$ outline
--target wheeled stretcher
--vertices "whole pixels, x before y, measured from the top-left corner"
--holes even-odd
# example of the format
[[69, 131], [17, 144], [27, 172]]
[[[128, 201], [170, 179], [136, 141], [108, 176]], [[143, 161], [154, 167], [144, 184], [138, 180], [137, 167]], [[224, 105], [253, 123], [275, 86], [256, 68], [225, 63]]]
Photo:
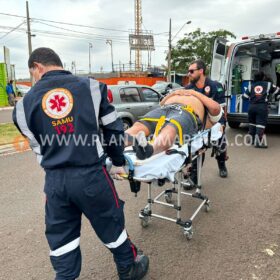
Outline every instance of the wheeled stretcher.
[[[213, 146], [222, 136], [221, 124], [217, 123], [211, 128], [200, 132], [194, 136], [185, 144], [181, 146], [175, 145], [167, 151], [160, 153], [145, 160], [141, 160], [137, 159], [131, 147], [127, 147], [125, 151], [125, 155], [127, 163], [128, 173], [128, 179], [130, 183], [131, 191], [137, 193], [140, 189], [141, 183], [148, 183], [148, 195], [147, 204], [139, 213], [140, 222], [143, 227], [147, 227], [152, 218], [157, 218], [176, 223], [182, 227], [184, 235], [190, 240], [193, 235], [193, 228], [192, 224], [194, 219], [203, 207], [209, 212], [210, 206], [210, 202], [207, 196], [203, 195], [201, 191], [201, 177], [202, 159], [203, 155], [208, 148]], [[190, 218], [186, 220], [181, 219], [182, 202], [182, 195], [202, 201], [201, 202]], [[187, 192], [183, 189], [188, 182], [192, 163], [197, 160], [197, 183], [195, 192]], [[155, 213], [152, 208], [154, 204], [161, 205], [161, 206], [171, 208], [176, 210], [176, 218], [172, 218]], [[163, 186], [167, 182], [172, 182], [172, 188], [165, 189], [159, 193], [156, 197], [152, 198], [152, 186]], [[176, 195], [177, 199], [172, 203], [172, 195]]]

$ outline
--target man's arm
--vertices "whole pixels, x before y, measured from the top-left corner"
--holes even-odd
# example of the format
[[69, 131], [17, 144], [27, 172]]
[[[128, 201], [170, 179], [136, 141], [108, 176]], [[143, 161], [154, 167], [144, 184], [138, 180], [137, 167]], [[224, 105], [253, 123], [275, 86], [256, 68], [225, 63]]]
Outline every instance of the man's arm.
[[187, 90], [187, 94], [194, 96], [202, 102], [204, 106], [208, 109], [208, 113], [212, 116], [218, 116], [220, 113], [222, 109], [220, 104], [212, 99], [200, 93], [193, 90]]
[[104, 138], [107, 145], [106, 150], [108, 155], [112, 160], [114, 166], [123, 166], [125, 162], [123, 153], [124, 149], [124, 145], [123, 141], [124, 137], [123, 123], [118, 116], [114, 106], [109, 103], [107, 97], [107, 85], [100, 83], [99, 86], [101, 94], [100, 114], [99, 115], [101, 121]]

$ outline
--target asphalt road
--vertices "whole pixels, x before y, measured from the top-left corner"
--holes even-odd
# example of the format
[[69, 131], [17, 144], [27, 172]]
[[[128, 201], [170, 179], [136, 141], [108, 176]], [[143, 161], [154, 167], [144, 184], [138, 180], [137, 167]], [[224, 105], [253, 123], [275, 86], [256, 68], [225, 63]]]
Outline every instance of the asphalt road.
[[12, 114], [13, 110], [11, 109], [12, 110], [8, 109], [10, 110], [4, 110], [0, 111], [0, 123], [8, 123], [13, 122], [12, 118]]
[[[192, 240], [187, 241], [178, 225], [156, 219], [152, 220], [148, 228], [144, 229], [139, 224], [138, 211], [145, 206], [146, 196], [146, 186], [142, 184], [142, 190], [136, 199], [130, 192], [127, 182], [115, 184], [120, 195], [126, 202], [126, 219], [127, 229], [132, 239], [150, 258], [150, 270], [147, 279], [222, 280], [263, 280], [280, 280], [280, 197], [279, 193], [280, 181], [279, 171], [280, 161], [280, 134], [277, 130], [268, 133], [268, 142], [269, 146], [267, 150], [244, 146], [230, 145], [229, 150], [230, 161], [228, 161], [229, 177], [225, 179], [219, 178], [215, 160], [210, 158], [209, 151], [203, 170], [203, 188], [211, 201], [211, 209], [210, 213], [200, 212], [194, 222], [194, 235]], [[44, 175], [31, 152], [0, 157], [0, 261], [1, 265], [0, 280], [45, 280], [54, 279], [54, 275], [48, 259], [48, 246], [44, 236], [44, 202], [43, 187]], [[83, 254], [83, 265], [80, 280], [101, 279], [118, 279], [111, 255], [96, 237], [88, 222], [84, 218], [82, 231], [81, 246]], [[187, 197], [183, 202], [182, 216], [189, 219], [196, 204]], [[237, 130], [228, 130], [229, 143], [233, 143], [239, 133], [239, 145], [247, 129], [242, 128]], [[160, 214], [175, 214], [174, 209], [157, 209]], [[163, 188], [154, 188], [155, 193]]]

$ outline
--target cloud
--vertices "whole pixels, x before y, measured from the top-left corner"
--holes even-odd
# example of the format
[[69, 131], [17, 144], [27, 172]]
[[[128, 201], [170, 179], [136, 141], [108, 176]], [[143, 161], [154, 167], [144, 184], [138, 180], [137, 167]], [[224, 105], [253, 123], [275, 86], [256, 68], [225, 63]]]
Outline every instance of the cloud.
[[[89, 42], [93, 43], [92, 54], [92, 69], [96, 71], [102, 68], [109, 71], [111, 67], [110, 45], [106, 44], [106, 39], [113, 39], [114, 63], [128, 63], [130, 58], [128, 38], [129, 31], [134, 29], [134, 1], [128, 0], [117, 1], [103, 0], [29, 0], [30, 17], [91, 26], [100, 28], [85, 28], [68, 25], [62, 25], [57, 23], [43, 22], [60, 28], [48, 26], [34, 21], [31, 23], [32, 31], [37, 36], [32, 39], [33, 48], [45, 46], [55, 49], [65, 63], [70, 66], [72, 61], [76, 62], [77, 68], [88, 71]], [[142, 0], [142, 7], [143, 29], [152, 30], [155, 34], [164, 33], [155, 36], [156, 51], [152, 55], [152, 64], [158, 65], [167, 64], [165, 60], [168, 43], [169, 19], [172, 18], [172, 35], [175, 35], [187, 20], [192, 20], [191, 24], [185, 26], [172, 43], [174, 44], [188, 32], [199, 28], [207, 32], [212, 30], [225, 29], [231, 31], [239, 37], [243, 35], [256, 35], [262, 33], [271, 33], [279, 31], [280, 21], [279, 13], [280, 7], [279, 0], [233, 0], [218, 0], [214, 1], [210, 0], [191, 1], [181, 0]], [[16, 73], [18, 77], [28, 77], [27, 63], [28, 53], [27, 37], [25, 31], [14, 31], [0, 41], [1, 45], [10, 47], [11, 61], [16, 64]], [[1, 12], [25, 16], [25, 1], [11, 0], [1, 0]], [[10, 26], [15, 27], [25, 19], [0, 15], [0, 26]], [[93, 35], [80, 34], [80, 38], [71, 38], [64, 36], [71, 31], [60, 29], [62, 28], [89, 33]], [[147, 52], [142, 52], [142, 61], [147, 63]], [[57, 35], [35, 32], [35, 30], [49, 32], [56, 32]], [[7, 32], [8, 30], [1, 27], [0, 32]], [[135, 55], [132, 51], [132, 63]], [[4, 59], [1, 51], [0, 59]]]

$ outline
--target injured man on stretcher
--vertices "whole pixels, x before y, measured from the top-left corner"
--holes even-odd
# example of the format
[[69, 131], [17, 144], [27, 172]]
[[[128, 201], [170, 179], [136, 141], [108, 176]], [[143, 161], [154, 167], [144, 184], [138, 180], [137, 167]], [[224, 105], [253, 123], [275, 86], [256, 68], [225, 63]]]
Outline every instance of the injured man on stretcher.
[[[129, 146], [132, 145], [138, 159], [143, 160], [168, 149], [177, 141], [182, 145], [202, 128], [204, 121], [205, 123], [205, 128], [210, 128], [220, 119], [223, 113], [223, 110], [219, 104], [210, 98], [200, 93], [193, 90], [185, 90], [177, 90], [165, 97], [160, 103], [160, 107], [148, 113], [142, 118], [133, 124], [133, 126], [125, 131], [125, 146]], [[146, 137], [150, 137], [153, 136], [152, 140], [148, 142]], [[207, 116], [204, 116], [206, 112]]]

